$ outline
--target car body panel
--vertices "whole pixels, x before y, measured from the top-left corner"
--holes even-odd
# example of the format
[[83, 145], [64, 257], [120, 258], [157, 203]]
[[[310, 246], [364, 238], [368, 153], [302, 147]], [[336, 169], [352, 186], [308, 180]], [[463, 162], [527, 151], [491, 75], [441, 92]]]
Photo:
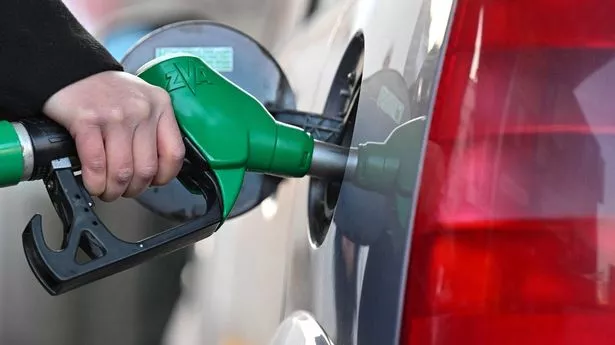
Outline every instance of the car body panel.
[[[320, 248], [314, 248], [307, 237], [305, 197], [298, 197], [293, 210], [292, 241], [289, 246], [285, 313], [290, 314], [297, 310], [310, 312], [336, 344], [398, 344], [408, 252], [414, 202], [410, 200], [399, 205], [408, 216], [401, 223], [396, 215], [395, 193], [383, 195], [362, 191], [346, 181], [342, 188], [329, 234]], [[452, 2], [441, 2], [432, 8], [431, 1], [350, 1], [345, 13], [340, 13], [339, 28], [329, 39], [330, 46], [316, 47], [307, 43], [308, 49], [296, 47], [280, 54], [280, 63], [291, 81], [304, 80], [310, 62], [301, 60], [300, 55], [311, 55], [304, 50], [320, 50], [329, 53], [325, 67], [315, 67], [325, 71], [318, 82], [306, 81], [296, 88], [298, 105], [303, 97], [312, 98], [310, 112], [322, 109], [326, 94], [318, 91], [331, 83], [331, 73], [326, 73], [336, 67], [350, 37], [360, 29], [365, 35], [365, 57], [363, 81], [352, 142], [353, 146], [368, 141], [384, 141], [396, 126], [419, 116], [428, 116], [443, 49], [441, 49], [452, 9]], [[389, 116], [377, 102], [383, 88], [392, 92], [404, 108], [402, 117]], [[408, 137], [408, 155], [422, 152], [422, 138], [417, 146]], [[420, 169], [420, 160], [416, 160], [415, 174], [407, 179], [415, 179]], [[318, 85], [313, 95], [309, 93], [311, 83]], [[297, 192], [301, 195], [307, 192], [304, 188]], [[309, 37], [298, 40], [313, 42]]]
[[[399, 342], [408, 251], [410, 241], [414, 196], [400, 201], [394, 192], [383, 195], [358, 189], [347, 181], [343, 184], [331, 226], [321, 245], [317, 246], [310, 237], [308, 207], [310, 179], [287, 180], [281, 185], [277, 196], [246, 215], [232, 220], [214, 239], [197, 245], [205, 254], [189, 263], [190, 279], [184, 282], [192, 293], [183, 295], [165, 344], [265, 344], [269, 340], [273, 344], [395, 344]], [[429, 115], [449, 20], [453, 7], [452, 1], [445, 2], [389, 0], [341, 0], [317, 12], [311, 21], [273, 48], [273, 53], [285, 73], [295, 93], [298, 109], [313, 112], [323, 112], [334, 78], [346, 49], [358, 33], [362, 33], [365, 45], [362, 82], [352, 144], [385, 140], [394, 128], [411, 119]], [[424, 139], [409, 138], [405, 149], [414, 160], [413, 184], [418, 180]], [[266, 216], [273, 204], [276, 212]]]

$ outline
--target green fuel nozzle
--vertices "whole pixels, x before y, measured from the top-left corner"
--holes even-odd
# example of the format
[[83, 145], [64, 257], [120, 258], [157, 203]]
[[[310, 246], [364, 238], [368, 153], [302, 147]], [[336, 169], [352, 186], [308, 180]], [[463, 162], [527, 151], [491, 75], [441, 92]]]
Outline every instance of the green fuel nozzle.
[[137, 73], [145, 81], [163, 88], [169, 92], [178, 123], [184, 134], [208, 163], [218, 180], [222, 194], [224, 217], [228, 216], [238, 196], [246, 171], [262, 172], [268, 174], [295, 177], [304, 176], [310, 169], [314, 144], [313, 138], [307, 133], [299, 128], [277, 122], [261, 103], [239, 87], [211, 68], [199, 58], [191, 55], [179, 54], [156, 59], [143, 66]]
[[278, 121], [255, 99], [239, 87], [211, 68], [199, 58], [186, 54], [179, 54], [153, 60], [138, 71], [138, 75], [149, 83], [162, 87], [170, 93], [177, 120], [184, 133], [203, 155], [217, 176], [224, 201], [224, 217], [228, 216], [239, 193], [245, 172], [251, 171], [288, 177], [312, 176], [329, 179], [340, 180], [345, 177], [362, 188], [383, 192], [393, 189], [404, 194], [411, 193], [411, 187], [407, 186], [408, 173], [415, 170], [424, 133], [425, 117], [419, 117], [397, 127], [383, 143], [372, 142], [360, 144], [355, 148], [348, 148], [314, 140], [311, 135], [301, 129]]

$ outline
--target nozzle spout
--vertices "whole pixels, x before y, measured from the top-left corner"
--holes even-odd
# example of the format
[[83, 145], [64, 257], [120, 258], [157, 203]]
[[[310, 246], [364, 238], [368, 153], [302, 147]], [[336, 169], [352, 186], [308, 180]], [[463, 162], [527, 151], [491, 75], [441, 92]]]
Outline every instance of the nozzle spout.
[[354, 173], [358, 162], [356, 149], [327, 143], [319, 141], [315, 141], [311, 165], [308, 175], [325, 179], [334, 180], [341, 180], [345, 177], [351, 177]]

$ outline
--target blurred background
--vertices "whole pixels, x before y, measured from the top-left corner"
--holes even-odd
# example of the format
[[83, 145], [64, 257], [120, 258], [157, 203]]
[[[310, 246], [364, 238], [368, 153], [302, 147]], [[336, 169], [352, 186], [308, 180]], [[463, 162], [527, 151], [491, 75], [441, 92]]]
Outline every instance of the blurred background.
[[[50, 297], [35, 280], [24, 259], [21, 244], [21, 231], [34, 213], [42, 213], [48, 228], [59, 229], [59, 223], [42, 183], [27, 183], [0, 191], [0, 205], [20, 205], [20, 207], [0, 207], [0, 223], [5, 225], [0, 237], [0, 344], [21, 345], [96, 345], [101, 344], [142, 345], [211, 344], [230, 345], [265, 344], [279, 323], [282, 310], [284, 256], [289, 214], [276, 214], [277, 205], [293, 201], [292, 183], [288, 183], [279, 190], [276, 200], [268, 200], [241, 219], [230, 221], [223, 231], [193, 248], [183, 250], [59, 297]], [[207, 19], [231, 25], [253, 37], [274, 54], [298, 30], [337, 0], [65, 0], [67, 5], [87, 29], [91, 32], [119, 59], [138, 39], [160, 26], [180, 20]], [[135, 240], [152, 229], [163, 229], [169, 224], [130, 201], [121, 201], [112, 206], [100, 205], [97, 210], [110, 229], [122, 228], [128, 235], [137, 233]]]

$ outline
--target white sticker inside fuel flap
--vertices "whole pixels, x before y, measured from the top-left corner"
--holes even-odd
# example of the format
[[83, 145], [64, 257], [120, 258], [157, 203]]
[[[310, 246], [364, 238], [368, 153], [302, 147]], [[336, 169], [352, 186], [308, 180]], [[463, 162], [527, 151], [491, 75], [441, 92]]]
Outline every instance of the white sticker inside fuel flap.
[[232, 47], [160, 47], [155, 50], [156, 57], [164, 56], [168, 54], [185, 53], [195, 55], [202, 59], [215, 70], [221, 73], [228, 72], [232, 72], [234, 68], [234, 56]]
[[382, 86], [380, 90], [378, 95], [377, 102], [378, 107], [385, 113], [395, 121], [395, 123], [400, 124], [404, 114], [405, 108], [404, 104], [400, 101], [398, 97], [385, 86]]

